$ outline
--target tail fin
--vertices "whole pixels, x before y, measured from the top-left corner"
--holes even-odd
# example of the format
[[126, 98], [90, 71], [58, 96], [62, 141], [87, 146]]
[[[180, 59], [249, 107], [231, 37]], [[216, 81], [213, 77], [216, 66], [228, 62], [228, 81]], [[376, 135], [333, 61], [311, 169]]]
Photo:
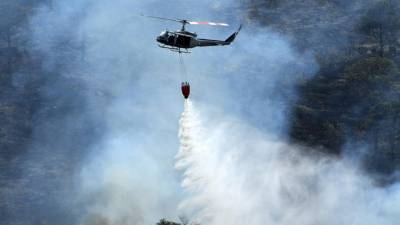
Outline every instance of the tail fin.
[[242, 25], [240, 25], [239, 29], [225, 40], [225, 42], [229, 44], [233, 42], [238, 34], [242, 27]]

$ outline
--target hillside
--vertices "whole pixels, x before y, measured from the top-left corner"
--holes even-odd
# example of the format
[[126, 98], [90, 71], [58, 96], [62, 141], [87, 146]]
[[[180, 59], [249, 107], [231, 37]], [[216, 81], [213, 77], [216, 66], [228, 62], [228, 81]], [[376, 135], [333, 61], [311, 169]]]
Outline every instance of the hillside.
[[397, 179], [387, 175], [395, 174], [399, 167], [400, 158], [399, 125], [400, 96], [399, 89], [399, 74], [398, 70], [400, 54], [398, 35], [399, 31], [399, 1], [354, 1], [350, 3], [342, 1], [327, 1], [308, 0], [304, 1], [247, 1], [249, 18], [263, 25], [285, 34], [293, 37], [293, 42], [296, 47], [304, 51], [312, 51], [316, 55], [320, 69], [314, 77], [307, 81], [299, 81], [298, 92], [299, 97], [293, 108], [292, 120], [289, 126], [290, 136], [293, 142], [312, 147], [329, 154], [340, 155], [344, 154], [362, 159], [363, 165], [367, 170], [379, 177], [385, 175], [383, 180]]
[[[159, 25], [153, 21], [136, 27], [137, 20], [124, 21], [118, 14], [124, 14], [129, 1], [120, 1], [114, 9], [108, 2], [82, 1], [56, 3], [51, 0], [3, 0], [0, 4], [0, 133], [0, 224], [76, 224], [111, 224], [107, 218], [121, 219], [121, 224], [128, 223], [131, 217], [148, 218], [160, 212], [176, 212], [167, 202], [177, 203], [182, 200], [181, 176], [173, 169], [174, 155], [179, 146], [176, 133], [179, 108], [171, 100], [176, 93], [174, 77], [168, 75], [175, 65], [165, 60], [171, 55], [163, 55], [151, 38], [136, 31], [159, 30]], [[209, 141], [209, 145], [220, 150], [209, 169], [207, 158], [199, 155], [205, 166], [196, 166], [196, 169], [205, 169], [208, 176], [229, 174], [239, 194], [247, 185], [253, 201], [257, 203], [271, 180], [281, 200], [290, 207], [294, 201], [302, 212], [309, 202], [319, 206], [314, 194], [314, 190], [324, 190], [324, 173], [313, 173], [320, 168], [328, 170], [337, 165], [328, 160], [340, 158], [347, 160], [369, 178], [385, 188], [400, 180], [400, 4], [400, 0], [243, 0], [230, 5], [220, 16], [244, 15], [243, 28], [234, 48], [226, 49], [227, 55], [246, 48], [248, 54], [257, 53], [250, 57], [244, 54], [224, 64], [200, 61], [208, 56], [212, 60], [221, 60], [220, 56], [211, 55], [223, 48], [193, 56], [193, 61], [199, 59], [188, 71], [198, 69], [197, 82], [204, 85], [193, 86], [194, 99], [203, 93], [216, 98], [215, 103], [228, 102], [229, 107], [210, 104], [209, 114], [218, 116], [209, 120], [210, 130], [214, 132], [215, 120], [222, 121], [238, 115], [242, 121], [261, 133], [268, 122], [262, 108], [288, 113], [275, 120], [284, 120], [283, 124], [276, 125], [283, 133], [285, 145], [279, 147], [279, 153], [291, 148], [304, 150], [307, 156], [327, 156], [321, 163], [317, 157], [314, 168], [290, 158], [282, 164], [281, 155], [272, 161], [266, 160], [264, 140], [259, 145], [251, 143], [252, 133], [246, 133], [250, 139], [241, 138], [242, 130], [223, 137], [230, 127], [209, 135], [215, 139]], [[296, 57], [306, 55], [315, 60], [317, 71], [291, 79], [293, 74], [281, 74], [285, 79], [272, 79], [259, 72], [267, 63], [258, 59], [268, 48], [256, 48], [268, 37], [257, 34], [257, 44], [248, 45], [243, 37], [251, 37], [252, 28], [283, 39], [274, 43], [284, 48], [284, 54]], [[234, 185], [221, 178], [221, 183], [212, 183], [218, 191], [204, 202], [221, 200], [217, 196], [229, 194], [220, 184]], [[243, 144], [241, 154], [230, 152], [232, 157], [225, 157], [225, 147], [237, 142]], [[293, 65], [279, 64], [282, 57], [271, 54], [270, 68], [289, 67]], [[158, 12], [165, 11], [159, 0], [148, 4], [138, 3]], [[219, 0], [209, 9], [215, 14], [225, 9]], [[292, 168], [307, 170], [298, 177], [290, 177]], [[157, 225], [178, 225], [180, 224], [162, 219]], [[333, 168], [334, 173], [327, 173], [332, 178], [344, 171]], [[213, 107], [238, 111], [218, 113]], [[264, 190], [253, 196], [253, 186]], [[268, 170], [261, 181], [253, 174], [261, 174]], [[113, 217], [117, 210], [128, 217]], [[218, 135], [219, 145], [211, 145], [216, 138], [211, 135]], [[220, 157], [229, 167], [220, 167]], [[273, 106], [265, 98], [277, 100]], [[255, 150], [248, 156], [248, 145]], [[246, 97], [240, 100], [234, 98], [242, 94]], [[255, 203], [257, 209], [268, 208]], [[236, 167], [231, 167], [231, 160], [237, 162]], [[252, 85], [258, 82], [265, 83], [256, 87]], [[253, 169], [253, 157], [258, 165]], [[232, 73], [231, 78], [221, 71]], [[296, 65], [290, 72], [297, 73]], [[190, 224], [183, 218], [182, 225]], [[187, 3], [193, 11], [198, 9]], [[329, 167], [319, 165], [330, 162]], [[51, 24], [50, 19], [60, 20]], [[207, 77], [211, 70], [216, 73]], [[87, 222], [79, 221], [86, 216]], [[270, 175], [278, 177], [275, 181]]]

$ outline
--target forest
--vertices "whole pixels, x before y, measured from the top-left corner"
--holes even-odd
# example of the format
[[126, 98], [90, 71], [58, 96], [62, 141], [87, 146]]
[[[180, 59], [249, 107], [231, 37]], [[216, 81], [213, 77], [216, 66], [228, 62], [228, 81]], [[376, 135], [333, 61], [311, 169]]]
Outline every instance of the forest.
[[[361, 159], [362, 166], [378, 185], [386, 186], [399, 180], [400, 154], [400, 1], [396, 0], [345, 1], [340, 0], [242, 0], [239, 11], [246, 17], [245, 25], [261, 26], [289, 38], [293, 46], [300, 52], [309, 52], [315, 57], [319, 70], [310, 78], [299, 80], [296, 84], [297, 96], [282, 96], [290, 101], [291, 106], [287, 113], [290, 120], [288, 124], [288, 138], [291, 143], [302, 146], [305, 152], [311, 153], [316, 152], [334, 157], [352, 156]], [[36, 143], [35, 130], [46, 130], [40, 140], [46, 141], [46, 150], [36, 149], [44, 156], [60, 141], [66, 143], [65, 148], [69, 150], [68, 159], [61, 167], [64, 173], [68, 174], [74, 171], [73, 165], [84, 155], [78, 149], [91, 145], [102, 134], [98, 131], [105, 125], [93, 120], [85, 120], [65, 133], [59, 129], [58, 123], [72, 118], [80, 118], [81, 107], [87, 100], [85, 96], [87, 89], [78, 78], [61, 76], [62, 72], [67, 71], [71, 65], [58, 58], [49, 64], [43, 60], [43, 51], [65, 51], [64, 57], [75, 63], [84, 60], [85, 48], [85, 39], [78, 43], [70, 41], [67, 34], [56, 43], [49, 43], [45, 46], [34, 42], [31, 37], [36, 32], [31, 25], [31, 18], [41, 5], [48, 5], [51, 10], [52, 0], [1, 0], [0, 8], [0, 102], [0, 198], [14, 192], [21, 192], [18, 199], [14, 199], [17, 205], [23, 205], [22, 199], [30, 198], [30, 192], [10, 184], [21, 176], [22, 170], [18, 165], [26, 162], [23, 155]], [[11, 203], [0, 201], [0, 218], [15, 218], [20, 210], [30, 210], [25, 206], [17, 207]], [[44, 224], [33, 215], [49, 214], [35, 208], [32, 218], [23, 218]], [[64, 87], [67, 93], [51, 92], [51, 87]], [[47, 173], [48, 178], [60, 182], [57, 174]], [[177, 223], [161, 220], [157, 225], [176, 225]], [[55, 217], [63, 213], [61, 209], [53, 208]], [[86, 133], [91, 133], [90, 138], [80, 138]], [[29, 186], [28, 182], [18, 185]], [[109, 93], [95, 93], [105, 96]]]

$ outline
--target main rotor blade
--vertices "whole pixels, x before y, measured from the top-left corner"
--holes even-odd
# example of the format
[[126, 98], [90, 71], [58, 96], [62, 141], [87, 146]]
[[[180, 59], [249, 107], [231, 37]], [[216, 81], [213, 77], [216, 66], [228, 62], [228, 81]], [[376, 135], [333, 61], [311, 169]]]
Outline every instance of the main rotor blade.
[[143, 16], [156, 19], [171, 21], [187, 24], [196, 25], [203, 25], [220, 26], [229, 26], [229, 24], [225, 23], [208, 22], [204, 21], [205, 22], [192, 21], [169, 18], [166, 18], [162, 17], [152, 16], [141, 14], [141, 16]]
[[208, 22], [200, 22], [192, 21], [188, 21], [189, 24], [194, 25], [204, 25], [219, 26], [229, 26], [229, 24], [225, 23]]
[[185, 21], [183, 20], [175, 19], [171, 18], [167, 18], [152, 16], [150, 16], [142, 14], [140, 15], [143, 16], [156, 19], [165, 20], [177, 22], [181, 23]]

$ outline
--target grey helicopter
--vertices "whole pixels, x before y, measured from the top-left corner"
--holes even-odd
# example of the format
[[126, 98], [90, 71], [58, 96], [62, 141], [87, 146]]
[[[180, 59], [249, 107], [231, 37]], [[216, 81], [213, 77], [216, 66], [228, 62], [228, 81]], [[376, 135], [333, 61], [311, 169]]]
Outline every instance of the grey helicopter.
[[230, 45], [235, 39], [241, 29], [242, 25], [239, 26], [238, 30], [231, 35], [225, 40], [218, 40], [198, 38], [196, 33], [190, 32], [185, 29], [187, 24], [194, 25], [200, 25], [223, 26], [230, 26], [226, 23], [204, 22], [200, 22], [190, 21], [182, 19], [175, 19], [143, 15], [141, 16], [145, 16], [151, 18], [157, 19], [177, 22], [182, 24], [181, 30], [176, 31], [172, 31], [166, 30], [162, 31], [160, 35], [155, 39], [159, 43], [159, 47], [168, 49], [175, 52], [184, 53], [190, 53], [188, 49], [198, 47], [217, 46], [221, 46]]

